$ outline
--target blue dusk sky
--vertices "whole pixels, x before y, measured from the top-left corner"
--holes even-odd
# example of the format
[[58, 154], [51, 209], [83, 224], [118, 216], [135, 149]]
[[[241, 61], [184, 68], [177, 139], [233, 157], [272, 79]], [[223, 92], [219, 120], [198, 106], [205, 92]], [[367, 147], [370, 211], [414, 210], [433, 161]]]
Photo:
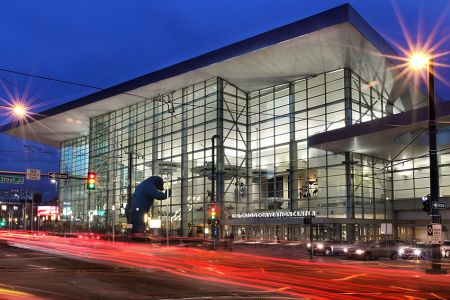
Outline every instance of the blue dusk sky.
[[[179, 1], [109, 0], [15, 0], [0, 2], [0, 69], [7, 69], [105, 88], [275, 28], [298, 20], [345, 3], [350, 3], [368, 23], [384, 37], [406, 47], [406, 39], [398, 18], [402, 18], [411, 36], [428, 36], [437, 29], [436, 42], [450, 36], [450, 0], [420, 1], [416, 0], [402, 1], [379, 0], [375, 1], [343, 1], [321, 0], [308, 1], [272, 0], [245, 1], [241, 0], [218, 1], [204, 0]], [[50, 108], [96, 91], [88, 88], [53, 82], [0, 71], [0, 98], [9, 101], [13, 98], [21, 98], [32, 103], [36, 112]], [[0, 134], [0, 170], [23, 171], [27, 168], [41, 169], [43, 173], [59, 170], [59, 153], [57, 149]], [[436, 84], [437, 93], [444, 99], [450, 100], [450, 87], [439, 80]], [[54, 187], [44, 178], [36, 188], [46, 193], [46, 198], [50, 198], [54, 192]], [[440, 75], [450, 80], [450, 68], [438, 68]], [[441, 43], [439, 51], [450, 51], [450, 40]], [[450, 54], [439, 58], [439, 63], [450, 64]], [[0, 126], [8, 122], [0, 107]], [[0, 189], [9, 187], [3, 184]]]

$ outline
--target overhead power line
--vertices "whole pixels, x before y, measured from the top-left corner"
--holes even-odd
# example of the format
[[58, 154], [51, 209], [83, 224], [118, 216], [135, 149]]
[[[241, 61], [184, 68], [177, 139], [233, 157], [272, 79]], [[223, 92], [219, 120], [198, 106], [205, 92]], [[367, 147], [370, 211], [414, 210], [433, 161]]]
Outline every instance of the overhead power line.
[[[0, 71], [19, 75], [29, 77], [40, 79], [44, 80], [57, 82], [59, 83], [78, 86], [97, 90], [101, 91], [104, 90], [109, 89], [113, 89], [111, 88], [104, 88], [88, 84], [87, 84], [71, 81], [45, 76], [28, 73], [9, 69], [4, 68], [0, 68]], [[143, 96], [127, 92], [117, 91], [118, 93], [123, 94], [124, 94], [136, 97], [146, 100], [150, 100], [151, 99], [144, 96]]]

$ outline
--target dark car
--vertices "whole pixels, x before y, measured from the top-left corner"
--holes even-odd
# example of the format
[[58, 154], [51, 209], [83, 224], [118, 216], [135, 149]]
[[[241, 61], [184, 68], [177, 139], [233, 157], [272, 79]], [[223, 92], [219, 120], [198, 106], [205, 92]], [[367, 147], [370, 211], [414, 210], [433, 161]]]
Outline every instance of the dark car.
[[347, 258], [354, 258], [368, 260], [372, 259], [385, 258], [389, 258], [393, 261], [399, 257], [399, 251], [400, 247], [409, 245], [409, 242], [401, 240], [380, 240], [378, 241], [362, 242], [358, 242], [347, 248], [346, 253]]
[[[325, 241], [315, 241], [312, 243], [313, 247], [314, 254], [321, 254], [325, 256], [336, 255], [341, 255], [345, 254], [344, 249], [348, 247], [348, 243], [341, 241], [327, 240], [323, 240]], [[310, 242], [308, 242], [307, 245], [307, 252], [311, 252], [312, 247]]]

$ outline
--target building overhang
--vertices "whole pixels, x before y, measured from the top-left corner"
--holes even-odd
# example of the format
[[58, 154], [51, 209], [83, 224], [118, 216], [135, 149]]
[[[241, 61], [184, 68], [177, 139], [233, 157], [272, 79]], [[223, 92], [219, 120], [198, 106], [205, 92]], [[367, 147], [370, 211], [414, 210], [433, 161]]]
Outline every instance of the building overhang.
[[[389, 160], [396, 160], [407, 159], [428, 154], [428, 107], [420, 108], [386, 117], [318, 134], [308, 138], [308, 146], [325, 150], [335, 153], [352, 152], [368, 155]], [[437, 104], [436, 108], [438, 128], [447, 127], [450, 123], [450, 102], [444, 102]], [[437, 141], [438, 139], [438, 149], [448, 148], [450, 144], [450, 133], [448, 129], [443, 130], [438, 130]]]
[[159, 95], [215, 77], [221, 77], [246, 91], [252, 91], [302, 78], [312, 77], [318, 74], [342, 68], [350, 68], [380, 89], [387, 91], [391, 102], [401, 101], [403, 106], [407, 108], [421, 106], [422, 97], [414, 98], [413, 95], [421, 95], [414, 86], [408, 85], [401, 89], [395, 78], [398, 71], [393, 69], [394, 64], [383, 55], [394, 55], [395, 51], [382, 38], [351, 6], [346, 4], [233, 44], [95, 93], [66, 103], [35, 115], [24, 124], [9, 124], [0, 128], [0, 132], [54, 146], [59, 146], [61, 142], [88, 134], [90, 118], [105, 114]]

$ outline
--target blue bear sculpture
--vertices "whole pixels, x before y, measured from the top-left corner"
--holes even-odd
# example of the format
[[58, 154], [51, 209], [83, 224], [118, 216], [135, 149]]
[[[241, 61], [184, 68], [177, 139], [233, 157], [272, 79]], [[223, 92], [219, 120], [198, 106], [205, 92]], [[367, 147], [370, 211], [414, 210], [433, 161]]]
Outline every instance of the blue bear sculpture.
[[[143, 181], [136, 187], [132, 197], [131, 211], [131, 215], [132, 233], [143, 233], [145, 228], [144, 219], [144, 215], [149, 211], [152, 206], [155, 199], [159, 200], [163, 200], [167, 198], [167, 194], [163, 192], [164, 188], [164, 180], [159, 176], [151, 176]], [[126, 215], [128, 223], [130, 224], [129, 208], [127, 203], [126, 210]]]

